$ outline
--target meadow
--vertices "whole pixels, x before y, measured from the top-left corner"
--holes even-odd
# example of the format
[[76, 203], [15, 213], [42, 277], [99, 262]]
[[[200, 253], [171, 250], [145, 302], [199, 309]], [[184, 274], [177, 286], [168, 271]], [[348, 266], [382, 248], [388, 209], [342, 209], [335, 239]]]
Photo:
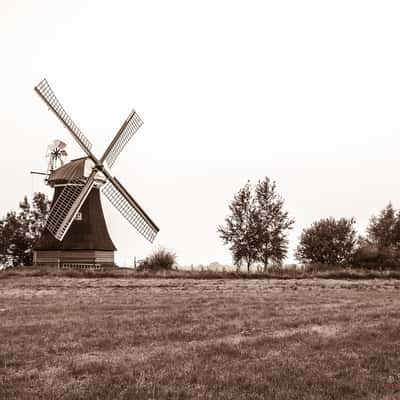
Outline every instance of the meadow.
[[59, 275], [0, 274], [0, 399], [296, 399], [400, 399], [400, 279], [369, 279], [355, 280], [333, 279], [188, 279], [113, 277], [71, 277]]

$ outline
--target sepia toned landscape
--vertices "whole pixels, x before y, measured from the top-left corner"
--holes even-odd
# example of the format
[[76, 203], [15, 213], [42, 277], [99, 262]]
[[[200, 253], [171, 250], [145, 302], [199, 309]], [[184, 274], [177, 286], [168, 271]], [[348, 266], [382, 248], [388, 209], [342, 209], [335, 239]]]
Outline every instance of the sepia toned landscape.
[[0, 217], [0, 400], [400, 400], [400, 199], [399, 170], [400, 124], [400, 1], [253, 0], [247, 1], [100, 1], [0, 0], [1, 68], [0, 80], [1, 182]]
[[201, 399], [400, 399], [400, 281], [396, 279], [365, 279], [353, 280], [319, 279], [183, 279], [154, 278], [135, 279], [131, 276], [114, 278], [94, 276], [90, 278], [40, 274], [20, 274], [0, 273], [0, 399]]

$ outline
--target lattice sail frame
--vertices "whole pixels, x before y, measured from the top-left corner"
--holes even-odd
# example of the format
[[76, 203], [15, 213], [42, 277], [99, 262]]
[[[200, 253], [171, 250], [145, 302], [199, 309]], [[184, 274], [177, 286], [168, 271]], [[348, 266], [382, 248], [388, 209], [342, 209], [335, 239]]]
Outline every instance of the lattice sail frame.
[[112, 143], [112, 147], [107, 150], [105, 159], [109, 167], [111, 168], [118, 156], [126, 145], [136, 132], [143, 124], [143, 122], [138, 115], [133, 109], [117, 134], [115, 138]]
[[46, 224], [46, 228], [50, 231], [57, 240], [61, 241], [64, 237], [94, 185], [95, 181], [95, 172], [92, 172], [91, 176], [85, 181], [81, 179], [77, 180], [70, 180], [61, 192], [50, 211]]
[[[102, 191], [105, 196], [110, 202], [125, 218], [132, 226], [148, 240], [149, 240], [152, 244], [159, 230], [158, 228], [141, 209], [139, 205], [131, 198], [127, 198], [110, 180], [102, 187]], [[132, 204], [132, 200], [136, 203], [137, 204]]]
[[55, 95], [45, 78], [34, 89], [45, 102], [54, 112], [61, 121], [71, 132], [75, 138], [81, 146], [86, 152], [91, 150], [92, 146], [91, 142], [87, 138], [76, 125], [68, 114], [64, 109]]

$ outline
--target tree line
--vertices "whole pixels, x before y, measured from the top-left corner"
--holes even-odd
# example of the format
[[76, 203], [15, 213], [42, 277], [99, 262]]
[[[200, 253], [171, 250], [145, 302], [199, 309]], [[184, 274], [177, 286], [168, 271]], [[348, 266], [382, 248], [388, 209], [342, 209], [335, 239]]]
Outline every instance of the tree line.
[[[371, 217], [365, 235], [357, 234], [354, 218], [324, 218], [314, 222], [308, 227], [303, 229], [294, 255], [296, 259], [303, 264], [323, 266], [343, 265], [349, 267], [378, 268], [400, 268], [400, 210], [396, 211], [390, 202], [378, 215]], [[252, 264], [261, 264], [265, 272], [270, 264], [281, 265], [288, 252], [288, 232], [293, 228], [294, 220], [284, 208], [284, 199], [277, 193], [276, 182], [266, 177], [253, 187], [249, 181], [235, 195], [229, 206], [229, 213], [223, 224], [218, 227], [218, 232], [224, 244], [229, 245], [233, 261], [239, 271], [244, 263], [249, 271]]]

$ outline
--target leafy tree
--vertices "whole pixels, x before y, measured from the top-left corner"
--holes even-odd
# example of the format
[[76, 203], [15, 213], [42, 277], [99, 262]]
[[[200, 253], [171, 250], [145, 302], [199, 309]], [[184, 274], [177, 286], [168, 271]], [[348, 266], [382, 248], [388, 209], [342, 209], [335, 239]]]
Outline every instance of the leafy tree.
[[31, 220], [30, 219], [29, 232], [32, 237], [34, 242], [39, 239], [42, 233], [45, 226], [48, 214], [50, 210], [51, 202], [44, 193], [38, 192], [33, 194], [32, 204], [32, 208], [30, 212]]
[[252, 263], [257, 260], [258, 249], [257, 211], [255, 202], [253, 198], [250, 182], [248, 181], [243, 188], [240, 189], [229, 206], [230, 215], [225, 218], [225, 225], [218, 226], [218, 231], [223, 242], [230, 245], [230, 249], [232, 253], [233, 261], [239, 271], [243, 261], [246, 263], [248, 272]]
[[343, 218], [337, 220], [331, 217], [314, 222], [309, 228], [303, 230], [300, 238], [300, 242], [295, 253], [295, 257], [300, 261], [307, 263], [314, 263], [329, 264], [333, 265], [350, 263], [355, 250], [356, 240], [356, 232], [354, 228], [355, 221], [353, 218], [349, 219]]
[[29, 203], [26, 195], [23, 200], [19, 205], [20, 209], [18, 213], [14, 211], [8, 212], [4, 218], [0, 220], [0, 262], [15, 265], [29, 265], [32, 263], [33, 255], [32, 251], [35, 241], [39, 238], [44, 227], [46, 218], [50, 207], [50, 202], [43, 193], [35, 193], [33, 197], [33, 208]]
[[368, 240], [373, 244], [377, 245], [381, 249], [400, 250], [400, 211], [397, 213], [390, 202], [380, 213], [378, 216], [373, 216], [370, 220], [367, 229]]
[[225, 219], [225, 225], [217, 227], [224, 244], [229, 244], [234, 263], [239, 270], [242, 263], [246, 262], [248, 272], [252, 264], [257, 261], [262, 262], [266, 271], [269, 261], [281, 262], [286, 257], [288, 244], [287, 235], [287, 230], [291, 228], [294, 222], [283, 209], [284, 201], [276, 192], [276, 182], [271, 182], [267, 176], [263, 181], [259, 181], [253, 191], [249, 181], [235, 196], [229, 207], [230, 213]]
[[269, 178], [265, 177], [264, 181], [259, 181], [255, 188], [255, 195], [257, 210], [258, 246], [258, 253], [257, 260], [264, 264], [264, 271], [266, 271], [270, 260], [279, 263], [286, 257], [288, 249], [287, 231], [293, 227], [294, 220], [290, 218], [288, 212], [283, 210], [284, 201], [280, 195], [276, 193], [276, 185], [275, 181], [271, 182]]
[[1, 264], [7, 263], [13, 265], [17, 264], [21, 255], [21, 247], [23, 252], [27, 248], [23, 245], [24, 239], [21, 228], [21, 225], [16, 212], [12, 211], [7, 213], [6, 217], [0, 221], [0, 256]]
[[398, 268], [400, 264], [400, 211], [396, 211], [390, 202], [377, 216], [372, 216], [367, 227], [367, 236], [364, 240], [360, 242], [359, 247], [355, 255], [355, 264], [367, 268]]

